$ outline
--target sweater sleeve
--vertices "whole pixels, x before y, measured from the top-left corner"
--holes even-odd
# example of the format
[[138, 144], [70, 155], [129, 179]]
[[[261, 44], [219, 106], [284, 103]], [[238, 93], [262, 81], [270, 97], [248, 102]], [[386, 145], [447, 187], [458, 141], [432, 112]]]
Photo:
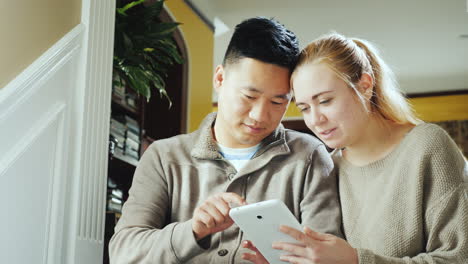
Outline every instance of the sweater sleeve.
[[331, 157], [322, 143], [312, 154], [307, 172], [306, 181], [308, 184], [304, 184], [304, 196], [300, 204], [301, 212], [302, 225], [311, 227], [313, 230], [338, 236], [343, 238], [343, 234], [341, 230], [341, 214], [339, 200], [338, 196], [337, 177], [332, 158]]
[[122, 215], [115, 228], [115, 232], [109, 244], [110, 263], [179, 263], [205, 251], [197, 243], [193, 234], [191, 220], [183, 222], [168, 223], [170, 208], [168, 185], [155, 142], [143, 155], [135, 172], [128, 199], [123, 207]]
[[423, 164], [425, 201], [424, 206], [424, 225], [426, 245], [425, 251], [416, 256], [399, 258], [389, 257], [376, 254], [366, 249], [357, 249], [360, 264], [447, 264], [457, 264], [468, 263], [468, 167], [467, 162], [451, 138], [442, 129], [438, 129], [430, 137], [431, 143], [426, 151]]

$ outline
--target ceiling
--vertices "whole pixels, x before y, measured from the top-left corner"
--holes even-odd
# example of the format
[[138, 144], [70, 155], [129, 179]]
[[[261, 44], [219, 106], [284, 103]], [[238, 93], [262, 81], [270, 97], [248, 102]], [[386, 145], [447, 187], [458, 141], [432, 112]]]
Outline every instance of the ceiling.
[[403, 91], [409, 94], [414, 94], [468, 90], [468, 0], [395, 0], [389, 1], [375, 0], [252, 0], [190, 0], [191, 4], [213, 24], [216, 17], [228, 27], [226, 31], [219, 25], [215, 31], [214, 65], [220, 64], [235, 25], [244, 19], [256, 16], [274, 17], [298, 35], [302, 48], [309, 42], [321, 35], [331, 31], [336, 31], [350, 37], [359, 37], [373, 42], [381, 51], [383, 57], [395, 71]]

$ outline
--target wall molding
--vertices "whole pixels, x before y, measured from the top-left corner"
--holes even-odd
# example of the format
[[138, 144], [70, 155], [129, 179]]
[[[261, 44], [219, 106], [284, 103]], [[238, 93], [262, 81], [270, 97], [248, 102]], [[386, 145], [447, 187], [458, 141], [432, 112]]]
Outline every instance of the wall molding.
[[[63, 263], [64, 251], [68, 238], [64, 231], [66, 221], [64, 216], [69, 209], [66, 203], [68, 194], [65, 190], [72, 175], [67, 173], [70, 167], [70, 157], [74, 155], [72, 149], [67, 148], [74, 133], [70, 128], [74, 121], [70, 118], [75, 104], [73, 94], [76, 89], [76, 68], [79, 62], [84, 30], [83, 25], [78, 25], [65, 35], [2, 89], [0, 96], [0, 143], [4, 154], [0, 159], [0, 174], [6, 183], [11, 182], [9, 186], [9, 198], [17, 201], [15, 209], [10, 212], [18, 219], [10, 224], [12, 230], [27, 224], [22, 233], [6, 231], [5, 237], [14, 236], [16, 240], [25, 243], [32, 238], [34, 242], [29, 245], [31, 253], [24, 256], [22, 247], [15, 247], [10, 250], [13, 263], [24, 261], [43, 263]], [[34, 222], [40, 224], [39, 228], [34, 227]], [[30, 186], [24, 187], [24, 184], [29, 182]]]
[[440, 96], [457, 95], [461, 95], [468, 94], [468, 88], [466, 89], [457, 90], [447, 91], [436, 92], [422, 93], [410, 93], [406, 94], [406, 97], [411, 98], [429, 97]]
[[53, 123], [57, 121], [57, 116], [62, 112], [65, 107], [65, 104], [59, 104], [61, 105], [52, 106], [50, 110], [44, 115], [42, 119], [36, 121], [24, 135], [18, 140], [19, 144], [17, 144], [12, 148], [11, 148], [4, 154], [4, 158], [0, 160], [0, 176], [9, 169], [11, 165], [15, 163], [19, 157], [20, 157], [27, 151], [28, 147], [34, 144], [43, 131]]
[[[42, 83], [46, 81], [48, 76], [50, 76], [49, 72], [54, 71], [66, 62], [74, 52], [80, 48], [81, 44], [81, 38], [85, 28], [81, 25], [79, 25], [74, 28], [23, 71], [3, 88], [0, 94], [0, 120], [5, 115], [7, 110], [19, 103], [22, 99], [30, 94], [34, 88], [40, 87]], [[5, 104], [8, 99], [9, 103]]]

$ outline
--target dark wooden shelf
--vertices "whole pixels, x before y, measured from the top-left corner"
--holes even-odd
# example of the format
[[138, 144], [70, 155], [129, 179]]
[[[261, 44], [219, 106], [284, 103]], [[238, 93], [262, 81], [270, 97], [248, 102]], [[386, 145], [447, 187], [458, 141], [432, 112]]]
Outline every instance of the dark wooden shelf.
[[125, 112], [126, 111], [130, 113], [135, 116], [137, 116], [141, 113], [140, 112], [137, 108], [134, 108], [126, 104], [126, 102], [121, 100], [120, 98], [113, 96], [112, 99], [113, 106], [115, 106], [119, 108]]
[[131, 157], [121, 154], [117, 152], [115, 152], [113, 156], [113, 158], [115, 158], [127, 163], [135, 167], [138, 165], [138, 160], [135, 159]]

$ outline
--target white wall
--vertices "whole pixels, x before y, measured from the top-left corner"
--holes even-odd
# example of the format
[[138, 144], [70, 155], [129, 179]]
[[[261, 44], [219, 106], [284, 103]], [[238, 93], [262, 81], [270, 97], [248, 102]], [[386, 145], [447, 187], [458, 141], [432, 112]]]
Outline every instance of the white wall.
[[81, 23], [75, 27], [4, 87], [0, 92], [0, 183], [3, 187], [0, 196], [4, 206], [0, 212], [0, 258], [3, 263], [21, 264], [32, 263], [102, 263], [107, 169], [107, 151], [110, 111], [111, 81], [115, 0], [83, 0]]

